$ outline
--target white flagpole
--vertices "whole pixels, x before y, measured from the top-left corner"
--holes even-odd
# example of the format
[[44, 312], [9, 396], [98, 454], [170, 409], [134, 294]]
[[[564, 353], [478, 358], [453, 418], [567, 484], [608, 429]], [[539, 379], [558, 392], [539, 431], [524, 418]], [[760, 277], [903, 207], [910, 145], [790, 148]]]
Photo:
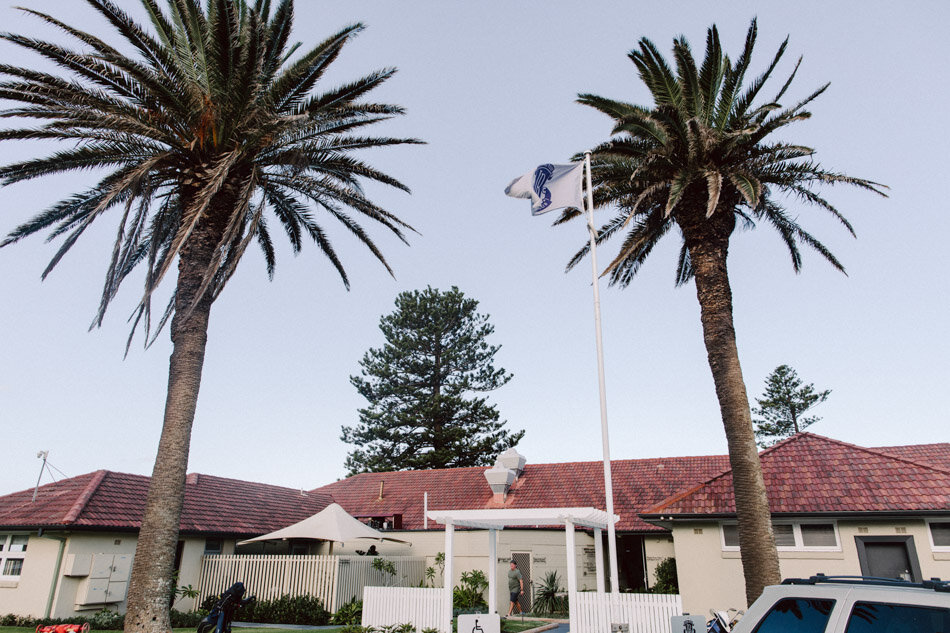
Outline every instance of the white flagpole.
[[603, 350], [600, 306], [598, 269], [596, 255], [596, 230], [594, 226], [591, 167], [590, 161], [591, 151], [586, 151], [585, 158], [587, 197], [588, 227], [590, 235], [590, 248], [591, 256], [596, 340], [601, 420], [606, 508], [608, 519], [607, 530], [611, 589], [611, 593], [619, 593], [619, 580], [615, 526], [613, 521], [614, 511], [607, 417]]

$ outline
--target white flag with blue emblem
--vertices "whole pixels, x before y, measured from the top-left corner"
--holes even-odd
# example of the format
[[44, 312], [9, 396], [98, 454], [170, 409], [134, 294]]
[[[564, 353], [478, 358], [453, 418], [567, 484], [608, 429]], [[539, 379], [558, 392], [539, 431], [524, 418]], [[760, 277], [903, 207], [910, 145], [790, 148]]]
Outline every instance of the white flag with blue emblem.
[[512, 181], [505, 190], [506, 194], [512, 197], [531, 199], [531, 215], [538, 215], [552, 210], [571, 207], [583, 210], [583, 199], [581, 185], [583, 173], [583, 163], [572, 163], [570, 164], [543, 164], [530, 172]]

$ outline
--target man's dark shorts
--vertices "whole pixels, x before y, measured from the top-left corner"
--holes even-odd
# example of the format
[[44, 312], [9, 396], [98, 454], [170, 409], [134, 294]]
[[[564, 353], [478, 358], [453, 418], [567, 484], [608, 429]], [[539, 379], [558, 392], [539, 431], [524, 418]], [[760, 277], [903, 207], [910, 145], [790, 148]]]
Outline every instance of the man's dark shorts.
[[512, 591], [514, 592], [510, 592], [510, 602], [517, 603], [519, 597], [520, 591]]

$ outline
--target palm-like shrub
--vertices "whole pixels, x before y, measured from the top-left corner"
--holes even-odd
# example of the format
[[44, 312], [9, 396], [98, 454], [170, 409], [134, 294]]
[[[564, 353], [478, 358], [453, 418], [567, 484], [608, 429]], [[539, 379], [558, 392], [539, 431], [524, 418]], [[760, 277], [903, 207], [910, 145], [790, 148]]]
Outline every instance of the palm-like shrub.
[[540, 583], [536, 585], [532, 608], [533, 614], [550, 614], [563, 613], [568, 610], [568, 597], [563, 593], [565, 591], [561, 585], [560, 579], [556, 571], [550, 571], [543, 576]]
[[[761, 93], [787, 48], [785, 40], [762, 75], [745, 83], [758, 30], [753, 19], [742, 52], [734, 62], [723, 52], [715, 25], [708, 30], [704, 60], [698, 65], [685, 38], [674, 40], [672, 68], [651, 41], [643, 38], [630, 56], [655, 103], [647, 107], [588, 94], [579, 95], [579, 101], [608, 115], [614, 122], [612, 138], [592, 150], [595, 205], [614, 205], [618, 211], [597, 233], [598, 244], [624, 233], [618, 252], [605, 271], [611, 284], [627, 287], [660, 239], [673, 231], [683, 237], [675, 279], [677, 286], [695, 280], [708, 361], [713, 375], [729, 450], [747, 598], [751, 604], [765, 585], [780, 582], [777, 554], [771, 529], [769, 508], [754, 437], [748, 398], [739, 362], [732, 313], [732, 293], [726, 266], [729, 241], [735, 230], [765, 224], [775, 228], [788, 250], [795, 270], [801, 269], [801, 243], [815, 250], [840, 271], [844, 267], [819, 240], [803, 229], [785, 206], [790, 200], [827, 211], [853, 235], [851, 223], [817, 191], [820, 186], [847, 184], [882, 194], [881, 184], [827, 170], [813, 160], [814, 149], [772, 137], [794, 123], [812, 116], [806, 107], [827, 89], [827, 84], [791, 106], [781, 106], [795, 74], [794, 70], [771, 99], [761, 100]], [[558, 220], [559, 224], [579, 215], [579, 210], [566, 210]], [[569, 268], [577, 264], [589, 250], [585, 246], [568, 263]]]
[[[403, 190], [407, 187], [356, 157], [361, 150], [416, 141], [364, 135], [362, 129], [404, 112], [399, 106], [365, 101], [366, 95], [393, 75], [394, 69], [381, 70], [340, 86], [316, 91], [326, 71], [362, 26], [346, 27], [307, 51], [291, 43], [293, 0], [169, 0], [164, 11], [157, 0], [140, 0], [152, 29], [140, 26], [112, 0], [85, 0], [111, 26], [120, 48], [32, 8], [23, 10], [64, 33], [61, 41], [45, 41], [9, 33], [0, 37], [57, 65], [64, 75], [0, 63], [0, 98], [13, 103], [0, 116], [39, 124], [0, 131], [0, 140], [47, 140], [63, 142], [64, 150], [0, 167], [0, 179], [5, 186], [64, 172], [95, 172], [91, 186], [63, 199], [16, 228], [0, 247], [41, 232], [63, 242], [43, 274], [48, 274], [93, 223], [111, 213], [117, 226], [95, 325], [99, 325], [123, 281], [138, 267], [144, 268], [144, 291], [133, 316], [133, 333], [143, 325], [147, 343], [168, 323], [173, 343], [164, 424], [141, 527], [128, 595], [127, 630], [168, 631], [168, 608], [191, 433], [204, 357], [211, 306], [229, 281], [248, 246], [259, 244], [270, 275], [275, 267], [274, 231], [283, 231], [296, 253], [308, 239], [323, 253], [348, 288], [349, 279], [322, 219], [330, 219], [362, 243], [389, 270], [386, 260], [357, 218], [370, 221], [402, 239], [409, 226], [365, 196], [360, 183], [370, 180]], [[173, 270], [178, 275], [168, 304], [153, 315], [152, 298], [161, 281]]]

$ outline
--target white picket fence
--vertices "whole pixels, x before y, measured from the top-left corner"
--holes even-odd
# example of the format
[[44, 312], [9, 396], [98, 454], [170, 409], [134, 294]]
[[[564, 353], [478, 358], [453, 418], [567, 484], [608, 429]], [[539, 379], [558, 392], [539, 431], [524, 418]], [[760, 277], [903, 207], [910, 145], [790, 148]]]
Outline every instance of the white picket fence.
[[381, 627], [411, 623], [418, 632], [429, 627], [445, 633], [444, 611], [445, 601], [445, 590], [441, 588], [419, 588], [366, 586], [363, 591], [362, 626]]
[[586, 592], [570, 593], [569, 601], [571, 620], [570, 633], [602, 633], [611, 631], [611, 624], [624, 623], [629, 624], [629, 633], [671, 633], [671, 616], [682, 615], [682, 601], [680, 595], [670, 594], [625, 594]]
[[350, 599], [361, 596], [364, 586], [394, 584], [400, 586], [418, 585], [424, 577], [425, 561], [424, 557], [385, 557], [396, 564], [396, 575], [392, 576], [371, 568], [374, 557], [356, 556], [251, 555], [208, 555], [203, 557], [198, 586], [198, 605], [209, 596], [218, 595], [235, 582], [242, 581], [250, 594], [264, 601], [285, 596], [311, 595], [319, 598], [327, 609], [332, 612]]

